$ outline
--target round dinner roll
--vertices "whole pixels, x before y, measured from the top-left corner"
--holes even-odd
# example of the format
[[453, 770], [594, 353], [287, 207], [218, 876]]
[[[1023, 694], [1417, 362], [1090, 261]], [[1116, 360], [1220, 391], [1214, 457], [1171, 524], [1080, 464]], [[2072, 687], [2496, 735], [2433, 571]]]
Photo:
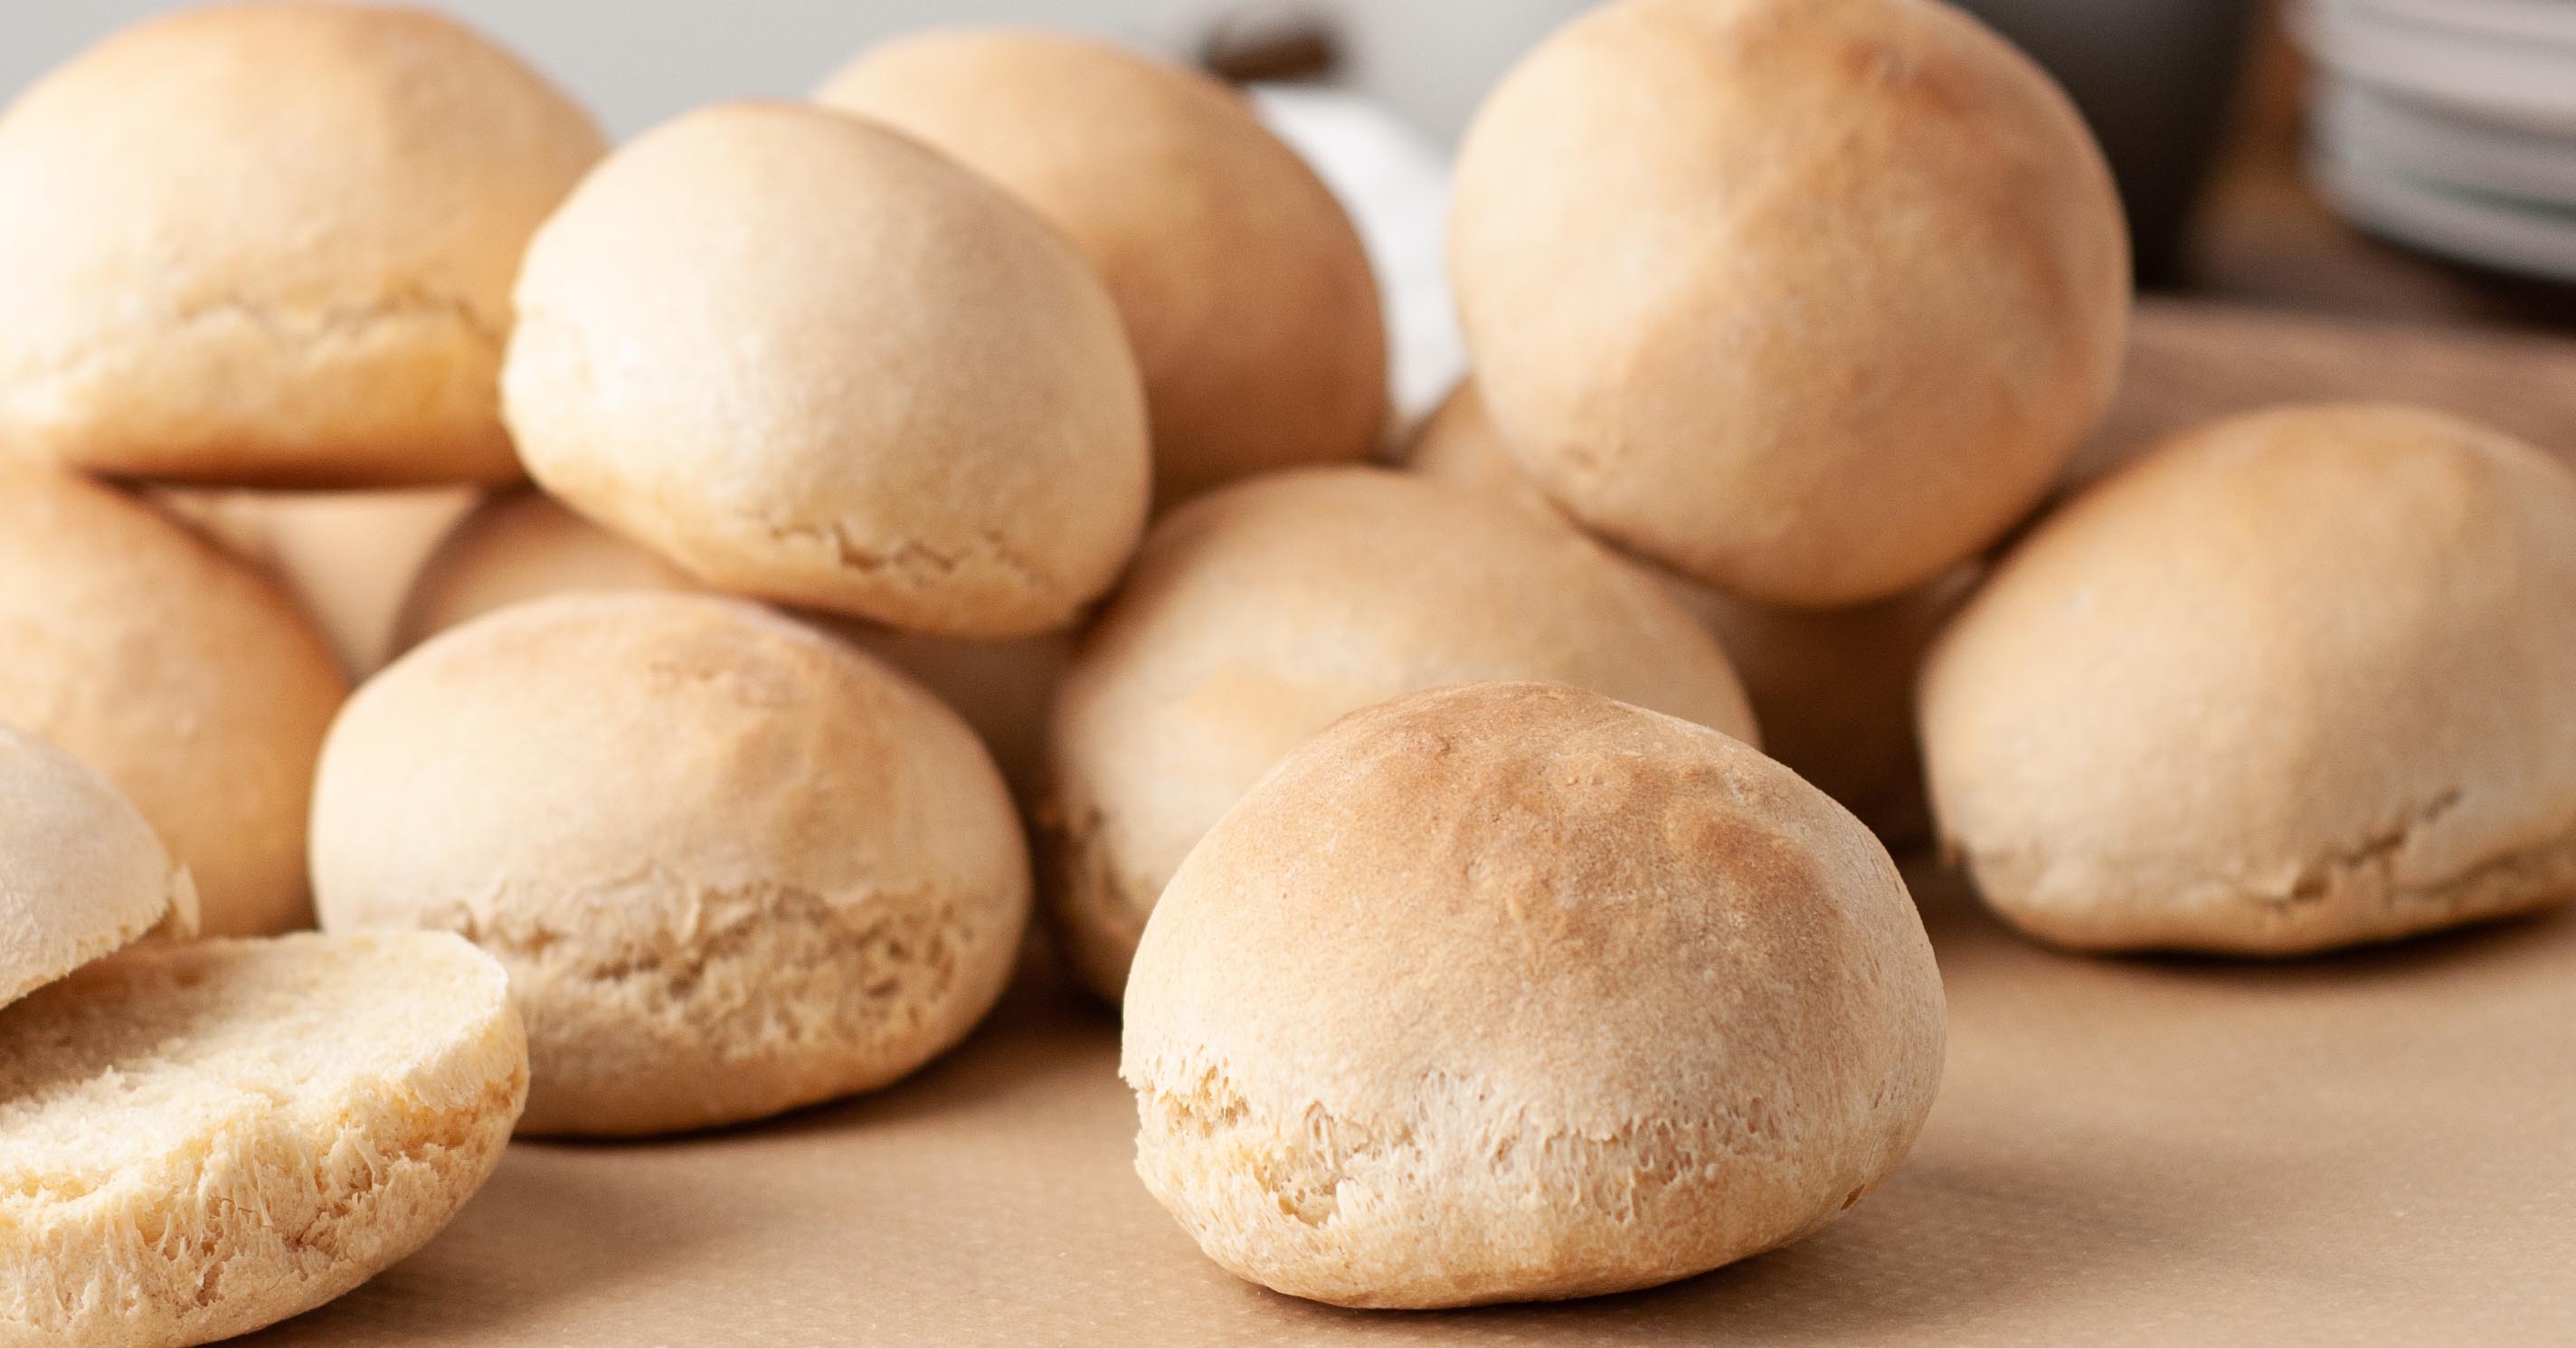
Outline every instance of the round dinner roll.
[[1997, 912], [2029, 934], [2071, 948], [2288, 955], [2383, 939], [2549, 906], [2576, 895], [2576, 474], [2535, 450], [2482, 428], [2422, 408], [2358, 404], [2291, 407], [2233, 417], [2173, 440], [2077, 498], [2024, 539], [1938, 643], [1925, 670], [1920, 713], [1939, 828]]
[[0, 465], [0, 717], [67, 750], [116, 784], [195, 879], [204, 930], [217, 935], [264, 935], [308, 924], [311, 916], [303, 855], [315, 755], [347, 685], [325, 641], [290, 598], [189, 530], [117, 491], [48, 469]]
[[1891, 597], [1929, 582], [1992, 542], [2034, 505], [2110, 400], [2123, 350], [2130, 286], [2125, 226], [2110, 173], [2073, 106], [2040, 69], [1975, 20], [1936, 0], [1615, 0], [1573, 19], [1520, 63], [1491, 94], [1462, 141], [1452, 218], [1451, 272], [1481, 388], [1510, 447], [1550, 495], [1593, 531], [1748, 600], [1821, 608]]
[[429, 551], [476, 502], [476, 492], [465, 487], [300, 493], [221, 489], [165, 488], [150, 494], [154, 503], [208, 537], [291, 594], [320, 627], [345, 671], [355, 678], [371, 673], [392, 656], [398, 610]]
[[644, 1135], [738, 1122], [890, 1083], [958, 1041], [998, 998], [1025, 928], [1031, 882], [1020, 826], [1000, 777], [966, 725], [930, 695], [867, 654], [754, 604], [699, 595], [576, 595], [514, 606], [438, 636], [396, 662], [353, 696], [324, 749], [314, 815], [313, 874], [326, 930], [419, 926], [461, 933], [502, 959], [528, 1025], [534, 1080], [522, 1131], [543, 1134]]
[[[458, 523], [421, 570], [397, 627], [397, 653], [441, 631], [515, 602], [579, 592], [696, 591], [703, 587], [686, 573], [640, 545], [604, 530], [536, 491], [495, 495]], [[1052, 632], [1005, 641], [977, 641], [912, 633], [854, 619], [802, 613], [802, 617], [886, 660], [937, 695], [976, 729], [1019, 798], [1033, 800], [1038, 790], [1047, 713], [1074, 644], [1070, 632]]]
[[496, 375], [510, 322], [509, 287], [530, 233], [604, 148], [589, 117], [533, 69], [452, 20], [420, 10], [310, 1], [191, 8], [129, 26], [29, 87], [0, 118], [0, 287], [11, 307], [0, 332], [0, 447], [87, 470], [160, 479], [262, 486], [345, 487], [517, 479], [521, 472], [499, 418]]
[[22, 731], [0, 723], [0, 1006], [168, 923], [186, 932], [196, 921], [194, 890], [184, 869], [175, 871], [163, 846], [134, 806], [102, 777], [67, 753]]
[[411, 1253], [446, 1225], [496, 1167], [528, 1087], [526, 1043], [498, 965], [454, 936], [414, 933], [345, 937], [309, 933], [262, 941], [215, 941], [125, 952], [34, 993], [0, 1020], [0, 1348], [181, 1348], [247, 1333], [329, 1302]]
[[1485, 679], [1541, 679], [1588, 687], [1753, 740], [1755, 723], [1724, 653], [1687, 611], [1652, 581], [1572, 531], [1460, 491], [1380, 468], [1303, 469], [1243, 482], [1192, 503], [1157, 524], [1127, 581], [1078, 648], [1060, 689], [1049, 741], [1050, 799], [1040, 814], [1049, 896], [1069, 955], [1092, 989], [1116, 1001], [1147, 914], [1185, 856], [1217, 819], [1282, 755], [1346, 712], [1419, 688]]
[[731, 103], [687, 113], [621, 148], [589, 176], [537, 234], [516, 291], [518, 318], [503, 376], [507, 417], [532, 475], [576, 510], [650, 546], [718, 588], [947, 635], [999, 639], [1067, 626], [1113, 581], [1136, 544], [1147, 502], [1149, 459], [1141, 384], [1109, 296], [1063, 237], [990, 184], [903, 136], [838, 113], [784, 104]]
[[1921, 921], [1888, 854], [1852, 816], [1774, 761], [1711, 729], [1559, 685], [1479, 684], [1423, 692], [1356, 712], [1291, 754], [1215, 826], [1175, 876], [1143, 935], [1126, 999], [1120, 1072], [1139, 1097], [1138, 1174], [1213, 1260], [1237, 1275], [1289, 1294], [1350, 1306], [1431, 1307], [1602, 1294], [1665, 1283], [1798, 1240], [1856, 1203], [1899, 1164], [1925, 1121], [1942, 1074], [1946, 1017], [1940, 979]]
[[1025, 29], [959, 28], [913, 34], [872, 47], [823, 83], [817, 100], [905, 131], [1003, 186], [1060, 229], [1105, 280], [1138, 357], [1150, 413], [1157, 509], [1250, 474], [1315, 462], [1359, 460], [1373, 449], [1388, 408], [1388, 353], [1379, 293], [1357, 229], [1324, 183], [1232, 90], [1197, 71], [1072, 35]]
[[[1788, 608], [1740, 600], [1643, 562], [1639, 563], [1708, 625], [1740, 675], [1767, 752], [1852, 811], [1893, 847], [1924, 842], [1932, 836], [1914, 717], [1915, 680], [1922, 656], [1950, 616], [1973, 592], [1983, 566], [1972, 561], [1898, 597], [1831, 611]], [[1512, 457], [1495, 431], [1472, 382], [1462, 382], [1422, 425], [1407, 454], [1407, 467], [1430, 478], [1490, 495], [1553, 519], [1564, 518]]]

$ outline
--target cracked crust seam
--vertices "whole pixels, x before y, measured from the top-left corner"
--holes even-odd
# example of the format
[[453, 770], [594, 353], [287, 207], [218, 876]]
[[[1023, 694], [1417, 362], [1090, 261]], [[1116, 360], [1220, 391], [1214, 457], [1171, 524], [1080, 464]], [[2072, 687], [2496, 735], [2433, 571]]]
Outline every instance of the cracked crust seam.
[[873, 577], [893, 576], [918, 590], [926, 580], [942, 579], [977, 570], [994, 569], [1010, 576], [1023, 591], [1037, 596], [1052, 596], [1056, 589], [1048, 575], [1004, 539], [998, 529], [981, 529], [965, 546], [941, 548], [916, 538], [903, 538], [886, 545], [870, 545], [855, 538], [844, 523], [801, 524], [759, 516], [750, 521], [762, 534], [779, 543], [820, 545], [841, 571]]
[[[2466, 797], [2464, 789], [2450, 788], [2433, 795], [2394, 824], [2370, 832], [2351, 844], [2302, 858], [2285, 883], [2259, 884], [2240, 876], [2216, 877], [2172, 887], [2167, 892], [2195, 896], [2194, 909], [2240, 910], [2259, 920], [2254, 939], [2287, 936], [2327, 921], [2339, 910], [2354, 914], [2334, 930], [2318, 930], [2316, 944], [2281, 948], [2287, 950], [2406, 936], [2454, 924], [2532, 911], [2576, 895], [2576, 825], [2564, 829], [2547, 841], [2495, 854], [2435, 880], [2401, 884], [2395, 878], [2397, 864], [2424, 832], [2455, 811]], [[1945, 860], [1963, 860], [1985, 889], [1988, 877], [2030, 875], [2034, 849], [1978, 848], [1946, 835], [1941, 842]], [[2028, 903], [2029, 885], [2005, 893], [2004, 908], [2057, 917], [2056, 905]], [[2159, 911], [2148, 918], [2168, 920], [2180, 914]]]
[[[657, 1017], [689, 1026], [713, 1044], [731, 1044], [728, 1032], [795, 1029], [755, 1007], [710, 1002], [699, 994], [718, 970], [758, 970], [757, 984], [768, 991], [810, 994], [827, 981], [838, 995], [826, 999], [845, 1010], [852, 997], [870, 1012], [867, 1038], [884, 1043], [917, 1033], [949, 1000], [983, 931], [967, 920], [957, 899], [930, 891], [872, 892], [839, 902], [812, 888], [770, 881], [721, 886], [689, 883], [650, 868], [615, 886], [646, 885], [686, 897], [655, 929], [605, 946], [584, 932], [511, 911], [512, 904], [490, 901], [455, 913], [442, 925], [505, 960], [578, 985], [617, 987], [634, 992]], [[836, 1017], [833, 1025], [845, 1033], [853, 1027]]]
[[1286, 1217], [1308, 1228], [1327, 1229], [1342, 1217], [1345, 1186], [1400, 1188], [1410, 1181], [1441, 1180], [1455, 1160], [1438, 1154], [1462, 1147], [1498, 1175], [1518, 1174], [1534, 1185], [1579, 1185], [1586, 1202], [1622, 1224], [1639, 1221], [1647, 1205], [1676, 1187], [1717, 1182], [1733, 1165], [1794, 1156], [1776, 1105], [1758, 1098], [1740, 1109], [1720, 1106], [1707, 1127], [1687, 1127], [1664, 1117], [1631, 1117], [1603, 1130], [1534, 1119], [1521, 1110], [1499, 1111], [1485, 1086], [1433, 1073], [1419, 1095], [1473, 1131], [1447, 1138], [1438, 1119], [1368, 1121], [1346, 1118], [1313, 1100], [1287, 1119], [1253, 1108], [1221, 1064], [1155, 1062], [1148, 1064], [1135, 1084], [1140, 1122], [1138, 1167], [1179, 1188], [1247, 1179]]

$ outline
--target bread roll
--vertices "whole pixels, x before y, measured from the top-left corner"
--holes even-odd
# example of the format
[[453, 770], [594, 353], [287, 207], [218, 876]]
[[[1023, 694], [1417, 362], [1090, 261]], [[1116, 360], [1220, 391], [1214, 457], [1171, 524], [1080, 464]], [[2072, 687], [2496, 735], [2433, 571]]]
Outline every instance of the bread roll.
[[456, 22], [424, 11], [342, 3], [244, 3], [185, 10], [127, 27], [32, 86], [0, 117], [0, 291], [10, 302], [0, 333], [0, 446], [62, 464], [121, 475], [259, 486], [379, 486], [515, 479], [521, 473], [498, 416], [496, 377], [511, 319], [508, 292], [529, 234], [603, 148], [599, 132], [582, 111], [532, 69]]
[[477, 501], [468, 488], [448, 487], [367, 492], [288, 493], [244, 490], [164, 489], [150, 495], [155, 504], [194, 528], [289, 592], [319, 625], [344, 670], [356, 679], [371, 673], [392, 656], [398, 610], [430, 550]]
[[[608, 532], [534, 491], [496, 495], [456, 525], [421, 571], [398, 626], [397, 653], [437, 633], [508, 604], [578, 592], [697, 591], [696, 580], [641, 546]], [[1036, 798], [1047, 714], [1074, 642], [1070, 633], [1054, 632], [1008, 641], [974, 641], [910, 633], [854, 619], [800, 612], [801, 617], [885, 660], [935, 693], [977, 730], [1019, 799]]]
[[964, 723], [927, 693], [869, 656], [757, 605], [696, 595], [576, 595], [515, 606], [442, 634], [398, 661], [354, 696], [325, 747], [314, 815], [313, 873], [327, 930], [417, 926], [462, 933], [503, 960], [529, 1028], [534, 1081], [522, 1130], [544, 1134], [646, 1134], [744, 1121], [894, 1081], [961, 1039], [1000, 994], [1026, 923], [1030, 874], [1019, 824], [999, 775]]
[[[1642, 561], [1638, 567], [1662, 583], [1712, 630], [1742, 680], [1767, 752], [1850, 809], [1894, 848], [1929, 841], [1930, 825], [1914, 718], [1914, 690], [1921, 657], [1950, 615], [1973, 591], [1983, 563], [1964, 563], [1930, 584], [1892, 599], [1833, 610], [1792, 609], [1740, 600]], [[1425, 422], [1407, 453], [1407, 466], [1421, 475], [1496, 497], [1552, 519], [1564, 518], [1505, 449], [1471, 382], [1462, 382]]]
[[413, 933], [347, 937], [304, 934], [266, 941], [217, 941], [123, 952], [34, 993], [0, 1020], [0, 1348], [181, 1348], [249, 1332], [329, 1302], [414, 1251], [444, 1226], [494, 1170], [529, 1081], [525, 1041], [499, 966], [454, 936]]
[[347, 686], [323, 638], [286, 595], [188, 530], [117, 491], [50, 470], [0, 466], [0, 717], [69, 751], [113, 782], [137, 807], [176, 859], [193, 873], [207, 933], [273, 934], [311, 921], [304, 855], [314, 756]]
[[1212, 1259], [1238, 1275], [1291, 1294], [1352, 1306], [1423, 1307], [1590, 1295], [1660, 1284], [1797, 1240], [1856, 1203], [1900, 1162], [1923, 1124], [1941, 1077], [1946, 1019], [1940, 981], [1921, 922], [1887, 853], [1853, 817], [1773, 761], [1712, 730], [1563, 686], [1484, 684], [1427, 691], [1356, 712], [1291, 754], [1216, 825], [1180, 869], [1146, 929], [1128, 988], [1120, 1070], [1139, 1102], [1138, 1174]]
[[1550, 679], [1592, 688], [1752, 739], [1753, 721], [1727, 659], [1694, 618], [1658, 586], [1569, 530], [1462, 492], [1377, 468], [1305, 469], [1240, 483], [1194, 502], [1158, 524], [1127, 582], [1082, 641], [1060, 691], [1050, 738], [1051, 801], [1042, 813], [1049, 891], [1067, 948], [1088, 984], [1114, 1001], [1148, 912], [1191, 846], [1279, 757], [1344, 713], [1417, 688], [1489, 678]]
[[2130, 299], [2125, 228], [2109, 171], [2072, 105], [2038, 68], [1983, 26], [1936, 0], [1615, 0], [1573, 19], [1503, 78], [1468, 129], [1457, 169], [1451, 273], [1480, 385], [1507, 442], [1550, 496], [1603, 536], [1745, 599], [1831, 607], [1891, 597], [1927, 583], [1985, 547], [2030, 509], [2106, 406], [2116, 379]]
[[2315, 405], [2236, 416], [2174, 440], [2077, 498], [2018, 545], [1934, 649], [1922, 686], [1923, 733], [1939, 827], [1999, 914], [2054, 944], [2093, 950], [2173, 949], [2281, 956], [2394, 937], [2560, 903], [2576, 892], [2576, 473], [2523, 444], [2441, 414], [2394, 405]]
[[1229, 89], [1196, 71], [1074, 36], [1018, 28], [936, 30], [891, 40], [865, 52], [821, 85], [818, 100], [908, 132], [1002, 185], [1063, 231], [1106, 282], [1138, 356], [1150, 411], [1158, 510], [1253, 472], [1366, 456], [1374, 447], [1388, 404], [1387, 344], [1378, 290], [1356, 229], [1322, 181]]
[[509, 422], [535, 478], [577, 511], [647, 545], [718, 588], [948, 635], [1001, 639], [1065, 626], [1113, 581], [1138, 539], [1150, 470], [1141, 385], [1107, 293], [1061, 236], [991, 185], [904, 137], [838, 113], [781, 104], [725, 104], [688, 113], [619, 149], [536, 235], [515, 295], [519, 317], [503, 382]]
[[183, 868], [175, 871], [165, 850], [137, 810], [102, 777], [58, 748], [0, 723], [0, 1006], [169, 922], [183, 931], [193, 929], [197, 917], [193, 886]]

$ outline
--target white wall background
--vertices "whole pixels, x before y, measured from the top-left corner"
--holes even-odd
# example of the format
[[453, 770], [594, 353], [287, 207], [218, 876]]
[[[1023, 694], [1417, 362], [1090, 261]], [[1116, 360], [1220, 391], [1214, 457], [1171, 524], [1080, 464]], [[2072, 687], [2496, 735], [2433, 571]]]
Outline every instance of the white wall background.
[[[691, 106], [732, 96], [799, 96], [844, 59], [877, 38], [926, 25], [967, 22], [1027, 22], [1087, 31], [1187, 56], [1228, 17], [1318, 13], [1340, 28], [1351, 83], [1392, 106], [1444, 146], [1500, 71], [1584, 0], [1044, 0], [545, 0], [413, 0], [457, 15], [519, 50], [579, 94], [621, 138]], [[175, 5], [169, 0], [0, 0], [0, 97], [11, 97], [27, 83], [120, 25]]]

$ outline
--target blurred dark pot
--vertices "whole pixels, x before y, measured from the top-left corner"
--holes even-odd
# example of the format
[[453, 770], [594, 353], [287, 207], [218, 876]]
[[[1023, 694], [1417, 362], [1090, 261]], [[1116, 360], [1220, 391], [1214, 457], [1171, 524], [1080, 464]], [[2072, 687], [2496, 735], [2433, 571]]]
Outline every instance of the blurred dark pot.
[[2107, 152], [2124, 197], [2141, 284], [2155, 285], [2173, 279], [2183, 230], [2218, 145], [2255, 14], [2252, 0], [1961, 0], [2045, 66], [2065, 85]]

